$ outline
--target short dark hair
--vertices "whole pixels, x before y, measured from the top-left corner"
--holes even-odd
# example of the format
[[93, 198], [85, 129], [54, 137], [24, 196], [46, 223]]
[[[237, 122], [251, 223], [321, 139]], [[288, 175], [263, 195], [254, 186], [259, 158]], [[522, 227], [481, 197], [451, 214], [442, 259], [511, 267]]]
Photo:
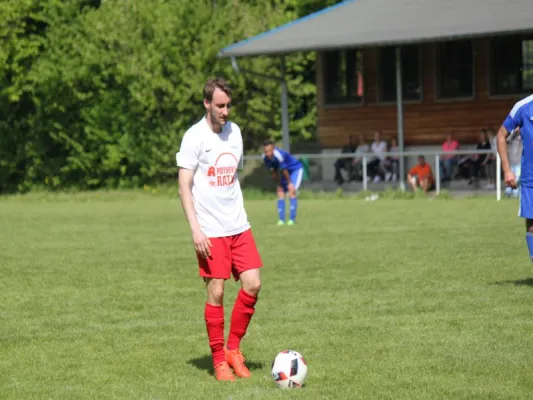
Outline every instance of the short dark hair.
[[267, 139], [263, 141], [263, 146], [267, 146], [275, 144], [273, 143], [275, 142], [271, 140], [271, 139]]
[[232, 91], [227, 81], [222, 78], [218, 77], [214, 78], [208, 80], [205, 85], [203, 91], [203, 97], [208, 101], [212, 101], [213, 95], [217, 88], [222, 91], [231, 98]]

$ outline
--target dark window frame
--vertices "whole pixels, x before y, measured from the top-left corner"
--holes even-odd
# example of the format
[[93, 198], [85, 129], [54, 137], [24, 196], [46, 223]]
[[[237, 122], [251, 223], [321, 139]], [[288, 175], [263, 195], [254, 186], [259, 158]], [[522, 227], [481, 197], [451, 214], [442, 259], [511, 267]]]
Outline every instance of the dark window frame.
[[[419, 99], [407, 99], [403, 98], [403, 104], [419, 104], [424, 101], [423, 56], [423, 49], [421, 45], [417, 44], [413, 44], [402, 46], [402, 65], [403, 63], [403, 51], [405, 47], [413, 47], [417, 49], [418, 57], [418, 82], [420, 90]], [[397, 103], [396, 96], [394, 100], [384, 100], [382, 94], [382, 74], [381, 76], [382, 56], [383, 50], [387, 48], [395, 50], [395, 46], [387, 46], [378, 48], [377, 63], [376, 85], [377, 93], [377, 104], [384, 105], [392, 105]], [[402, 78], [405, 76], [404, 73], [405, 69], [403, 64], [402, 66]], [[405, 97], [405, 88], [402, 88], [402, 93]], [[394, 65], [394, 72], [396, 75], [396, 69]], [[402, 83], [406, 82], [402, 79]], [[394, 80], [396, 85], [395, 78]]]
[[[362, 49], [358, 48], [348, 48], [344, 49], [326, 50], [321, 52], [322, 64], [322, 91], [323, 89], [322, 98], [323, 96], [322, 102], [324, 107], [354, 106], [359, 107], [365, 105], [366, 89], [364, 67], [364, 53]], [[331, 79], [331, 75], [328, 76], [328, 55], [335, 54], [349, 53], [351, 52], [360, 53], [360, 68], [355, 63], [355, 70], [361, 71], [363, 84], [363, 92], [361, 97], [357, 96], [344, 96], [334, 97], [328, 92], [332, 89], [330, 85]], [[346, 66], [346, 80], [348, 80], [348, 66]], [[347, 58], [345, 57], [345, 64], [347, 64]], [[357, 83], [357, 77], [355, 77], [356, 81]]]
[[[435, 102], [464, 101], [473, 101], [476, 97], [476, 67], [475, 42], [471, 39], [457, 39], [459, 40], [454, 40], [442, 42], [438, 42], [434, 44], [434, 78]], [[469, 42], [471, 47], [471, 59], [472, 57], [471, 75], [472, 81], [471, 94], [457, 95], [442, 95], [441, 80], [442, 69], [440, 61], [440, 47], [444, 45], [449, 45], [455, 43], [459, 43], [462, 42]]]
[[[533, 92], [533, 87], [524, 89], [522, 84], [522, 88], [517, 90], [512, 90], [505, 92], [498, 92], [495, 88], [495, 63], [496, 57], [494, 45], [497, 40], [508, 39], [517, 39], [521, 41], [529, 41], [533, 42], [533, 33], [524, 34], [510, 35], [494, 37], [489, 40], [487, 63], [487, 82], [488, 94], [490, 98], [509, 98], [507, 97], [515, 98], [522, 97]], [[533, 62], [530, 67], [533, 75]]]

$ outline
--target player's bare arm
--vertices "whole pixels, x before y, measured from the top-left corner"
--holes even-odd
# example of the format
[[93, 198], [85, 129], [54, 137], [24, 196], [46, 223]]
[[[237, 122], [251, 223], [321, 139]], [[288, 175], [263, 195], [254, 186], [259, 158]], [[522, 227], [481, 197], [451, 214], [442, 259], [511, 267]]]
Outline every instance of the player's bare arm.
[[277, 183], [278, 184], [280, 183], [279, 174], [274, 170], [272, 170], [272, 177], [273, 181]]
[[283, 169], [282, 172], [283, 176], [287, 183], [287, 186], [289, 193], [290, 196], [294, 196], [296, 191], [295, 192], [294, 184], [291, 182], [290, 175], [287, 169]]
[[502, 167], [504, 174], [504, 180], [506, 185], [515, 188], [516, 186], [516, 179], [514, 174], [511, 169], [508, 154], [507, 137], [509, 133], [505, 127], [501, 126], [497, 134], [497, 147], [498, 153], [501, 159]]
[[294, 186], [292, 182], [291, 183], [290, 175], [287, 169], [283, 169], [282, 172], [283, 176], [287, 183], [287, 186], [289, 190], [291, 193], [294, 192]]
[[181, 204], [192, 233], [194, 246], [199, 255], [205, 258], [209, 257], [211, 254], [210, 250], [211, 244], [209, 240], [202, 231], [198, 222], [195, 211], [194, 206], [192, 192], [191, 188], [192, 186], [194, 171], [180, 167], [179, 174], [179, 192]]
[[276, 192], [279, 199], [284, 198], [284, 194], [283, 189], [281, 182], [280, 173], [279, 175], [278, 170], [274, 169], [272, 171], [272, 178], [275, 183], [276, 183], [277, 187]]

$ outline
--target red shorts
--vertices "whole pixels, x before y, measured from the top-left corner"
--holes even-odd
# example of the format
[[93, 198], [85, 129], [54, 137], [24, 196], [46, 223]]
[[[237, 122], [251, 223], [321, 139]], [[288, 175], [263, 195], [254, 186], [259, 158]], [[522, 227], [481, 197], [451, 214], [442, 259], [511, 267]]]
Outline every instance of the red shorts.
[[250, 229], [239, 234], [225, 237], [209, 238], [212, 245], [210, 248], [211, 256], [206, 259], [198, 255], [199, 266], [200, 270], [200, 276], [206, 278], [229, 279], [232, 273], [237, 282], [239, 279], [239, 275], [246, 270], [255, 269], [262, 267], [262, 262], [251, 231]]

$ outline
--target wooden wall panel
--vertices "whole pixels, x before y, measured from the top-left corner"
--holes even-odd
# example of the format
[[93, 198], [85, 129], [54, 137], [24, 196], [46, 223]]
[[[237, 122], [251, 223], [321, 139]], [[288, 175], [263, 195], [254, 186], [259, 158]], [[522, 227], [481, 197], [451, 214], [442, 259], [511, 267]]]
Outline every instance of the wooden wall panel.
[[[435, 84], [435, 48], [433, 44], [425, 44], [421, 46], [422, 54], [422, 66], [423, 98], [421, 102], [404, 104], [404, 133], [406, 145], [428, 145], [441, 144], [448, 132], [453, 132], [461, 143], [476, 143], [480, 129], [486, 127], [498, 129], [515, 102], [523, 96], [517, 96], [505, 98], [490, 98], [488, 94], [489, 47], [487, 39], [478, 39], [474, 41], [475, 99], [437, 100]], [[365, 104], [361, 106], [325, 106], [323, 100], [322, 58], [319, 52], [317, 56], [318, 116], [318, 140], [323, 148], [336, 148], [342, 146], [350, 135], [356, 136], [363, 134], [370, 141], [374, 131], [380, 130], [386, 140], [397, 135], [397, 116], [395, 104], [377, 104], [377, 73], [378, 49], [363, 49], [365, 81]]]

